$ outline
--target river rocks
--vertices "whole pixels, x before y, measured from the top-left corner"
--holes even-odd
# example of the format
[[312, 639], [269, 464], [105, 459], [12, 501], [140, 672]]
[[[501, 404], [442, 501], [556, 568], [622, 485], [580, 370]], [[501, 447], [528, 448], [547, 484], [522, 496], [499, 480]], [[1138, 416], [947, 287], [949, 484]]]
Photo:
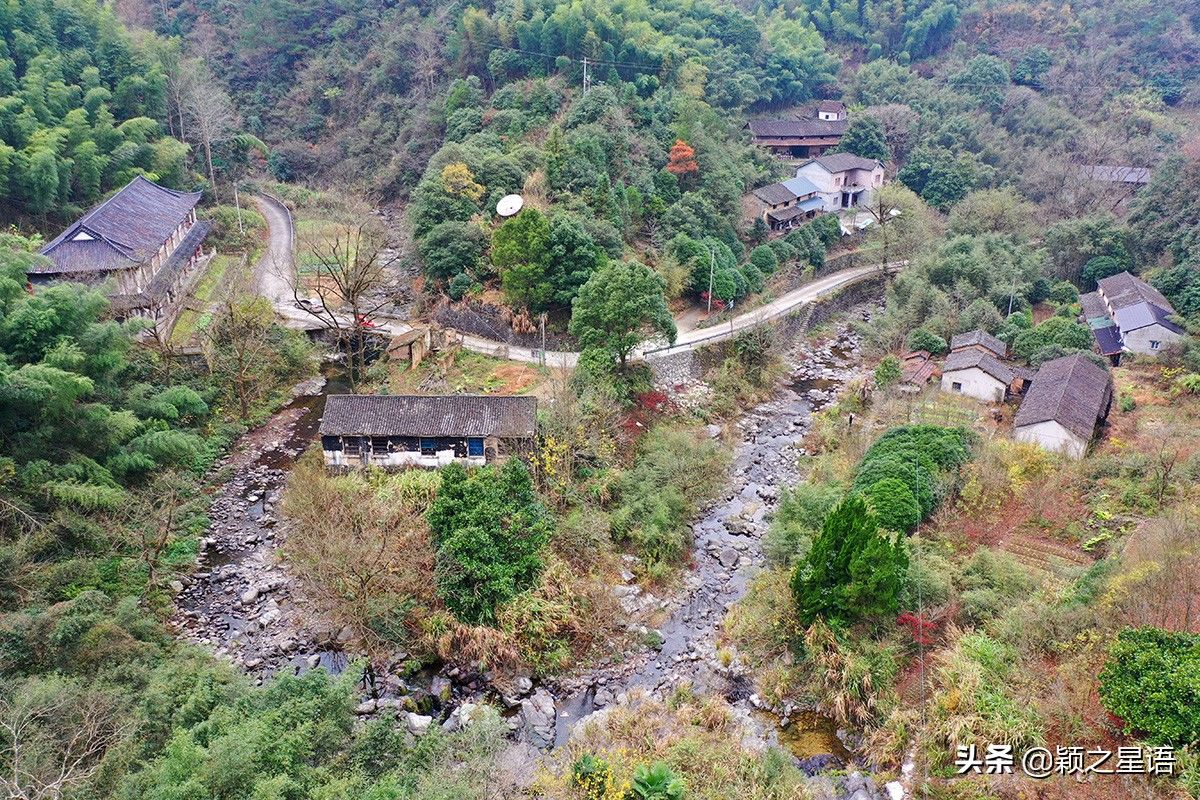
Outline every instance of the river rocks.
[[377, 709], [378, 705], [376, 699], [368, 699], [358, 704], [355, 710], [356, 715], [363, 716], [373, 714]]
[[556, 711], [553, 697], [543, 688], [539, 688], [532, 696], [522, 701], [520, 713], [523, 733], [526, 739], [536, 747], [543, 748], [551, 746], [555, 739]]
[[430, 693], [436, 702], [444, 706], [450, 705], [452, 697], [452, 684], [450, 680], [444, 677], [438, 676], [432, 679], [430, 686]]
[[727, 569], [731, 569], [737, 566], [739, 559], [739, 553], [732, 546], [722, 549], [718, 556], [718, 560], [721, 565]]
[[422, 735], [427, 732], [434, 719], [430, 716], [422, 715], [410, 712], [405, 715], [405, 723], [408, 731], [412, 734], [418, 736]]
[[259, 590], [255, 587], [251, 587], [241, 594], [240, 600], [243, 605], [249, 605], [254, 603], [259, 597]]

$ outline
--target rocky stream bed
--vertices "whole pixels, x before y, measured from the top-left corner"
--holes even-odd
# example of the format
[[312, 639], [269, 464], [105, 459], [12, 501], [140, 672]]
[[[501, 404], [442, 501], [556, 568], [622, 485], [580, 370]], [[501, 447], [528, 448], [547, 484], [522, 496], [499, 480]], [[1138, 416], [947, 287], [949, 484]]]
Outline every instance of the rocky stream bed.
[[[789, 355], [791, 379], [772, 399], [744, 413], [736, 423], [729, 482], [723, 495], [700, 514], [694, 528], [693, 567], [672, 595], [660, 598], [641, 590], [626, 571], [624, 584], [612, 589], [629, 621], [630, 641], [661, 643], [633, 645], [583, 672], [540, 687], [521, 677], [496, 692], [479, 676], [404, 671], [407, 654], [401, 653], [363, 680], [359, 716], [392, 713], [417, 736], [434, 723], [450, 730], [468, 723], [489, 698], [506, 707], [521, 759], [537, 758], [537, 751], [563, 745], [582, 718], [624, 701], [635, 689], [662, 696], [686, 682], [698, 693], [720, 693], [732, 703], [749, 736], [762, 744], [792, 745], [801, 767], [812, 775], [831, 767], [847, 766], [846, 734], [808, 708], [765, 709], [738, 659], [718, 656], [720, 626], [727, 610], [745, 594], [750, 580], [763, 565], [762, 540], [781, 488], [798, 480], [798, 459], [814, 412], [832, 401], [844, 384], [860, 372], [857, 340], [844, 326], [818, 345], [799, 344]], [[176, 583], [177, 607], [173, 622], [180, 636], [226, 657], [259, 682], [271, 675], [320, 668], [339, 673], [351, 657], [352, 631], [322, 624], [279, 556], [279, 547], [285, 535], [276, 512], [291, 463], [312, 443], [328, 390], [342, 390], [319, 378], [297, 388], [294, 401], [262, 427], [245, 436], [217, 468], [222, 483], [211, 508], [212, 527], [202, 542], [198, 571]], [[814, 778], [815, 795], [863, 800], [898, 796], [896, 783], [880, 790], [868, 775], [852, 772], [846, 778]]]

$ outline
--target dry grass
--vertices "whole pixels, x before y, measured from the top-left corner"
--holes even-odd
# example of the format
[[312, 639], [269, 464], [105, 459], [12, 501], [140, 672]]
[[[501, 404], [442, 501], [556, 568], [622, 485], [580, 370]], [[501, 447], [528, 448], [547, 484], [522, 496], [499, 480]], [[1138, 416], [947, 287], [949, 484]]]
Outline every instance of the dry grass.
[[584, 723], [564, 749], [554, 751], [556, 758], [537, 776], [531, 793], [549, 800], [574, 800], [579, 796], [572, 785], [571, 765], [585, 753], [605, 759], [611, 767], [615, 786], [628, 785], [637, 766], [661, 761], [671, 767], [685, 782], [688, 800], [808, 800], [804, 778], [787, 757], [775, 752], [765, 752], [751, 740], [743, 739], [741, 726], [733, 722], [731, 709], [719, 698], [696, 699], [683, 690], [668, 704], [636, 692], [625, 705], [603, 710]]

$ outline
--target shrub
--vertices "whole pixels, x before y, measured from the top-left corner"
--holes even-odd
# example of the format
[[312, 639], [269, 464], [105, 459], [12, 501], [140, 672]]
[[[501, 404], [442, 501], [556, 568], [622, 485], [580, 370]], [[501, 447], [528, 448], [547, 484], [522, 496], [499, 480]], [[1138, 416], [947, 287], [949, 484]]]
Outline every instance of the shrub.
[[687, 429], [658, 426], [644, 437], [633, 467], [623, 475], [617, 485], [618, 507], [612, 512], [611, 523], [613, 538], [631, 545], [649, 563], [676, 564], [686, 551], [687, 522], [701, 504], [717, 491], [724, 479], [726, 456], [718, 444]]
[[637, 800], [682, 800], [685, 793], [685, 785], [681, 778], [664, 762], [656, 762], [651, 765], [641, 765], [635, 770], [631, 788], [631, 797]]
[[853, 495], [837, 506], [828, 516], [805, 561], [798, 564], [793, 573], [791, 587], [798, 614], [802, 623], [808, 626], [821, 617], [834, 625], [848, 623], [862, 617], [894, 614], [898, 609], [898, 598], [908, 564], [908, 557], [902, 540], [895, 540], [879, 531], [877, 519], [861, 496]]
[[764, 550], [769, 563], [789, 567], [794, 559], [805, 556], [811, 543], [811, 538], [821, 527], [827, 515], [837, 504], [841, 497], [841, 490], [837, 487], [811, 483], [800, 483], [790, 490], [784, 489], [769, 530], [764, 539]]
[[1143, 731], [1156, 743], [1190, 744], [1200, 740], [1200, 684], [1196, 681], [1200, 673], [1200, 636], [1148, 627], [1122, 629], [1109, 651], [1109, 660], [1100, 674], [1100, 696], [1108, 711], [1125, 721], [1125, 732]]
[[768, 276], [774, 273], [779, 267], [780, 260], [775, 251], [770, 246], [764, 245], [759, 245], [753, 249], [750, 255], [750, 262], [763, 276]]
[[943, 338], [925, 328], [916, 328], [910, 332], [907, 338], [907, 346], [912, 350], [925, 350], [934, 355], [941, 355], [949, 350], [947, 341]]
[[536, 496], [529, 473], [518, 458], [510, 458], [501, 467], [487, 466], [469, 474], [461, 466], [453, 464], [443, 469], [438, 495], [426, 515], [437, 551], [435, 570], [439, 595], [459, 620], [474, 625], [494, 623], [497, 606], [534, 585], [543, 567], [541, 551], [548, 540], [553, 526], [552, 519]]
[[910, 489], [902, 482], [894, 478], [884, 478], [871, 485], [864, 493], [873, 511], [884, 528], [902, 533], [910, 532], [921, 521], [921, 508]]
[[901, 366], [899, 360], [896, 356], [889, 354], [883, 358], [874, 373], [874, 379], [877, 387], [881, 389], [886, 389], [898, 382], [901, 376]]

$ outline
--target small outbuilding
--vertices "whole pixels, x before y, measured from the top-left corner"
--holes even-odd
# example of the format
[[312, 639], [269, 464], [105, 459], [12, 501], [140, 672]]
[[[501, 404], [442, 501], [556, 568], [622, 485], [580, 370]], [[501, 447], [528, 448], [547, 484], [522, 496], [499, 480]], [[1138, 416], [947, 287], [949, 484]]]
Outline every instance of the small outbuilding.
[[1095, 434], [1097, 424], [1107, 418], [1112, 402], [1112, 379], [1108, 371], [1094, 363], [1085, 355], [1078, 353], [1047, 362], [1037, 372], [1014, 419], [1014, 439], [1037, 444], [1046, 449], [1078, 459], [1084, 456]]
[[376, 466], [386, 468], [424, 467], [435, 468], [457, 462], [465, 465], [478, 466], [531, 452], [536, 431], [537, 398], [524, 396], [457, 395], [426, 396], [407, 395], [331, 395], [327, 399], [319, 430], [326, 466], [333, 468]]

